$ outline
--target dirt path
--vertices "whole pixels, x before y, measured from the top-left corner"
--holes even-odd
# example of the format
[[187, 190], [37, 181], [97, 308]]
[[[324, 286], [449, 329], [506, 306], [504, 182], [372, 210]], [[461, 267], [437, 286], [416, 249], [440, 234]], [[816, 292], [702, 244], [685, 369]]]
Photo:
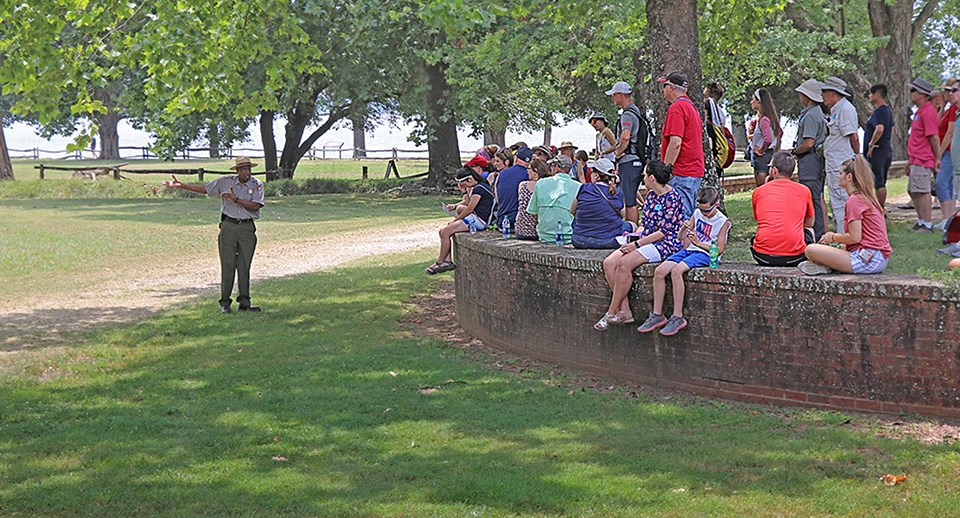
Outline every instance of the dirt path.
[[[141, 268], [113, 271], [108, 282], [62, 292], [39, 294], [32, 300], [0, 307], [0, 357], [6, 354], [60, 341], [63, 333], [88, 330], [97, 326], [134, 320], [181, 304], [202, 295], [215, 304], [219, 287], [219, 265], [216, 259], [216, 251], [212, 246], [208, 254], [194, 259], [180, 257], [175, 264], [150, 264], [157, 275], [144, 276]], [[252, 281], [282, 277], [332, 268], [344, 263], [364, 257], [399, 253], [420, 248], [437, 246], [436, 232], [440, 225], [440, 220], [410, 224], [394, 229], [389, 234], [365, 232], [343, 233], [274, 244], [260, 242], [253, 265]], [[184, 270], [180, 265], [193, 263], [202, 266]]]

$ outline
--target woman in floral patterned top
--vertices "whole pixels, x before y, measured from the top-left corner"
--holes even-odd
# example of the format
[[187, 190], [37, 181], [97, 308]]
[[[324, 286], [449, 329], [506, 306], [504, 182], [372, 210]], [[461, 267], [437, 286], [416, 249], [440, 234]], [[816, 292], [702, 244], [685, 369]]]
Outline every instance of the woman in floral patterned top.
[[548, 166], [544, 160], [540, 158], [536, 158], [532, 160], [528, 169], [529, 180], [519, 184], [518, 189], [519, 200], [518, 205], [520, 209], [517, 214], [516, 221], [516, 234], [518, 239], [535, 241], [539, 239], [536, 227], [538, 223], [538, 219], [537, 215], [528, 213], [526, 209], [530, 202], [537, 180], [541, 178], [547, 174]]
[[668, 183], [672, 173], [672, 167], [657, 159], [652, 159], [647, 166], [643, 180], [647, 193], [644, 203], [638, 240], [624, 245], [610, 254], [602, 263], [607, 282], [613, 293], [607, 313], [593, 326], [599, 331], [604, 331], [612, 324], [628, 324], [634, 321], [627, 296], [633, 283], [633, 270], [642, 264], [651, 263], [658, 263], [681, 249], [682, 243], [678, 233], [683, 223], [683, 205], [681, 197]]

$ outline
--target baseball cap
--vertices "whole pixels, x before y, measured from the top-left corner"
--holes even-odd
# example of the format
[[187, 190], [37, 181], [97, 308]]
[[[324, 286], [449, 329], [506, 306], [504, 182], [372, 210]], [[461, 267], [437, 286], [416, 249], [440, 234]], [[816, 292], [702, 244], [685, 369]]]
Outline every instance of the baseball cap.
[[675, 71], [657, 79], [657, 82], [662, 83], [669, 83], [682, 88], [686, 88], [690, 85], [687, 77], [683, 72]]
[[607, 96], [612, 95], [616, 93], [627, 94], [632, 93], [632, 88], [629, 83], [623, 81], [619, 81], [614, 84], [612, 88], [605, 93]]
[[594, 161], [588, 161], [586, 165], [590, 168], [596, 170], [601, 173], [607, 174], [611, 174], [615, 167], [612, 161], [606, 158], [601, 158]]
[[465, 167], [478, 166], [483, 167], [487, 167], [489, 163], [487, 159], [481, 155], [477, 155], [464, 164]]
[[517, 149], [515, 156], [516, 159], [526, 162], [528, 162], [533, 159], [533, 154], [530, 148], [524, 146]]

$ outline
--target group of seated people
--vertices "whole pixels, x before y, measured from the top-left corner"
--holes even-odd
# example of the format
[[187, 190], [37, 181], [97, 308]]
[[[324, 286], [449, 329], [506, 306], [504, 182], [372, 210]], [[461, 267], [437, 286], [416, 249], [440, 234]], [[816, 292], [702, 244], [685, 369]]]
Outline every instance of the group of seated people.
[[[444, 207], [456, 217], [441, 230], [441, 250], [437, 261], [426, 270], [432, 274], [456, 268], [450, 260], [450, 239], [454, 233], [485, 229], [494, 221], [500, 229], [511, 229], [518, 238], [573, 245], [577, 248], [614, 249], [603, 262], [603, 272], [612, 294], [607, 312], [593, 325], [600, 332], [614, 325], [635, 322], [628, 300], [635, 269], [642, 264], [658, 263], [653, 281], [654, 305], [637, 331], [645, 333], [660, 329], [661, 335], [672, 336], [688, 324], [683, 316], [684, 285], [683, 274], [693, 268], [711, 266], [711, 248], [720, 262], [732, 223], [719, 209], [721, 193], [713, 187], [701, 187], [692, 213], [686, 213], [680, 194], [669, 185], [673, 167], [655, 158], [646, 163], [642, 180], [646, 193], [638, 226], [624, 220], [624, 197], [613, 162], [606, 158], [585, 162], [582, 174], [576, 170], [575, 160], [563, 152], [552, 155], [547, 147], [535, 152], [523, 145], [515, 151], [493, 150], [490, 170], [475, 156], [457, 176], [457, 184], [464, 193], [461, 203]], [[845, 233], [825, 232], [816, 243], [813, 230], [814, 208], [809, 188], [791, 180], [796, 168], [795, 156], [785, 150], [773, 154], [765, 182], [752, 193], [752, 204], [758, 230], [750, 242], [751, 254], [760, 266], [797, 267], [805, 274], [814, 275], [835, 271], [859, 274], [882, 273], [892, 252], [881, 205], [876, 198], [870, 164], [861, 154], [843, 164], [838, 184], [850, 195], [845, 205]], [[666, 318], [663, 309], [667, 275], [671, 278], [674, 306], [672, 315]]]

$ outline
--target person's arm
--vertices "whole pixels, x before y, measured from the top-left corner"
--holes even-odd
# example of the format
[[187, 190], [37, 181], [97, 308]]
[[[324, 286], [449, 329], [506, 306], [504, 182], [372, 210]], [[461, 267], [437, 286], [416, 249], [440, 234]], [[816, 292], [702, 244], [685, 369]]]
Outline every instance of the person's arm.
[[575, 216], [578, 204], [578, 200], [577, 197], [574, 197], [573, 201], [569, 210], [570, 210], [571, 214]]
[[540, 182], [538, 182], [534, 189], [527, 207], [526, 210], [529, 214], [537, 215], [539, 211], [538, 190], [540, 187]]
[[474, 211], [477, 205], [481, 198], [479, 194], [472, 194], [472, 188], [469, 194], [470, 197], [465, 209], [458, 214], [451, 222], [455, 222], [461, 220]]
[[771, 123], [768, 117], [764, 117], [760, 119], [758, 126], [763, 138], [761, 146], [755, 148], [755, 152], [759, 155], [765, 154], [773, 142], [774, 137]]
[[207, 194], [207, 190], [203, 184], [187, 184], [183, 183], [174, 175], [172, 175], [173, 180], [163, 182], [163, 185], [170, 188], [177, 188], [201, 194]]
[[811, 138], [804, 138], [798, 146], [794, 150], [794, 155], [798, 155], [797, 156], [805, 154], [813, 149], [815, 142], [815, 138], [809, 137]]
[[669, 165], [673, 165], [675, 163], [680, 151], [682, 143], [682, 137], [675, 135], [670, 135], [664, 158], [664, 162]]
[[878, 147], [877, 143], [884, 133], [885, 131], [885, 126], [882, 124], [877, 124], [870, 142], [869, 143], [868, 148], [866, 154], [867, 157], [872, 157], [873, 150]]
[[854, 154], [858, 154], [860, 150], [860, 145], [859, 136], [856, 131], [848, 136], [851, 148]]
[[[722, 254], [724, 252], [728, 237], [729, 231], [732, 225], [730, 220], [728, 219], [722, 227], [717, 240], [718, 254]], [[709, 244], [707, 244], [707, 250], [709, 250]]]
[[618, 159], [624, 155], [627, 148], [628, 148], [630, 139], [630, 129], [624, 129], [621, 133], [616, 148], [615, 153], [615, 157]]
[[575, 165], [577, 169], [577, 174], [579, 182], [583, 184], [587, 183], [586, 174], [586, 164], [583, 162], [577, 161]]
[[947, 131], [944, 137], [940, 142], [940, 149], [945, 149], [952, 141], [955, 130], [956, 123], [952, 122], [948, 125]]
[[820, 241], [823, 244], [832, 244], [834, 243], [847, 245], [860, 243], [862, 236], [862, 220], [852, 220], [847, 225], [847, 233], [842, 233], [826, 232], [822, 237]]
[[[262, 204], [252, 201], [240, 199], [231, 191], [229, 190], [222, 193], [221, 197], [226, 200], [236, 204], [248, 210], [253, 211], [258, 211], [262, 206]], [[204, 188], [204, 192], [206, 192]]]
[[[614, 143], [616, 139], [613, 132], [610, 128], [604, 128], [602, 135], [607, 142]], [[608, 147], [599, 151], [601, 156], [611, 153], [615, 152], [618, 146], [615, 144], [613, 144]], [[628, 137], [629, 140], [629, 134]]]
[[654, 243], [664, 238], [665, 234], [661, 230], [657, 230], [640, 239], [636, 243], [637, 247], [645, 245]]
[[935, 157], [935, 170], [939, 171], [940, 168], [942, 155], [941, 154], [940, 141], [938, 133], [929, 136], [928, 138]]

